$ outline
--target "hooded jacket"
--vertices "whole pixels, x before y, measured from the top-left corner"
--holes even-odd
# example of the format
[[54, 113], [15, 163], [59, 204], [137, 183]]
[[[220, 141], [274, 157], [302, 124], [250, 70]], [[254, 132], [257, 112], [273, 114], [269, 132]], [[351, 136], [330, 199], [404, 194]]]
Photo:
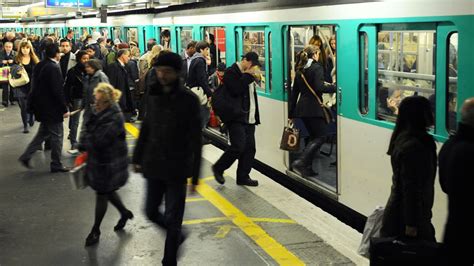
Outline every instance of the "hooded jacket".
[[186, 85], [190, 88], [197, 87], [201, 87], [209, 98], [212, 94], [212, 93], [209, 87], [208, 78], [206, 59], [201, 53], [197, 52], [191, 57], [186, 79]]

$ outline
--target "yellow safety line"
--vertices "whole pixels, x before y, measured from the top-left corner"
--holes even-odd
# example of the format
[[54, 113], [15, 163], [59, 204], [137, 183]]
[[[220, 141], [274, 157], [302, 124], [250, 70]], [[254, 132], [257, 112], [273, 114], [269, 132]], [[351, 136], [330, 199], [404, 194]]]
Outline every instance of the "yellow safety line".
[[270, 218], [249, 218], [253, 221], [256, 222], [260, 222], [277, 223], [293, 224], [297, 224], [296, 221], [290, 219], [286, 219]]
[[195, 202], [202, 201], [206, 201], [206, 199], [204, 198], [188, 198], [187, 197], [186, 202]]
[[183, 224], [186, 225], [190, 225], [206, 223], [211, 223], [223, 221], [229, 220], [229, 218], [225, 217], [213, 217], [215, 218], [211, 218], [199, 219], [183, 221]]
[[[301, 260], [265, 232], [260, 226], [255, 223], [241, 211], [232, 204], [206, 183], [202, 182], [196, 188], [199, 193], [216, 207], [248, 236], [279, 264], [282, 265], [306, 265]], [[125, 125], [127, 131], [135, 137], [139, 137], [139, 130], [131, 124], [127, 123]]]

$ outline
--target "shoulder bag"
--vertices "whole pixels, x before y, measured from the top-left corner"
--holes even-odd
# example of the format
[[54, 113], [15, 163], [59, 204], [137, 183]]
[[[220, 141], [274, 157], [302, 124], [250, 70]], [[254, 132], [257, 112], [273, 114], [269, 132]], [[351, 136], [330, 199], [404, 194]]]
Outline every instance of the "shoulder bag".
[[335, 121], [331, 111], [330, 108], [323, 104], [322, 100], [320, 98], [309, 84], [306, 79], [303, 73], [301, 76], [303, 80], [307, 87], [315, 97], [316, 98], [318, 103], [321, 107], [323, 111], [324, 117], [327, 124], [328, 124]]
[[[15, 88], [23, 86], [29, 83], [30, 81], [28, 74], [21, 64], [15, 68], [12, 67], [12, 68], [9, 74], [9, 83], [11, 87]], [[14, 76], [16, 76], [19, 75], [19, 78], [14, 78]]]
[[293, 123], [290, 123], [289, 126], [288, 126], [284, 128], [280, 144], [280, 149], [288, 151], [296, 151], [299, 149], [300, 143], [299, 130], [300, 129], [294, 128]]

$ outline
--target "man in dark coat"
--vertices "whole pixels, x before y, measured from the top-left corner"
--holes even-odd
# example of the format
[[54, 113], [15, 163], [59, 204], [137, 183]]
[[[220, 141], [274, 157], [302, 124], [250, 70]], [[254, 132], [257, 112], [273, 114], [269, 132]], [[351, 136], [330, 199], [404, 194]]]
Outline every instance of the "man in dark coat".
[[36, 135], [19, 159], [25, 167], [30, 168], [30, 159], [43, 142], [49, 137], [51, 145], [51, 157], [52, 161], [50, 166], [51, 172], [64, 172], [70, 171], [61, 164], [61, 155], [63, 143], [63, 119], [69, 117], [70, 113], [68, 111], [64, 94], [63, 85], [64, 81], [62, 77], [59, 65], [59, 60], [60, 54], [58, 44], [50, 42], [45, 45], [45, 54], [46, 58], [42, 61], [34, 68], [32, 80], [32, 91], [28, 98], [28, 105], [29, 111], [34, 113], [37, 121], [41, 122], [40, 126]]
[[66, 39], [62, 39], [60, 42], [60, 50], [62, 54], [60, 61], [60, 67], [63, 78], [65, 79], [68, 71], [73, 67], [76, 65], [76, 59], [75, 54], [71, 51], [72, 47], [70, 42]]
[[255, 126], [260, 124], [259, 112], [257, 94], [255, 87], [255, 81], [260, 80], [258, 55], [254, 52], [248, 52], [243, 58], [241, 62], [235, 63], [225, 71], [224, 78], [224, 89], [229, 91], [235, 100], [241, 103], [241, 110], [240, 114], [225, 122], [228, 128], [231, 145], [216, 163], [212, 167], [216, 181], [221, 184], [224, 184], [225, 180], [222, 173], [227, 169], [238, 159], [239, 161], [237, 172], [237, 185], [258, 186], [258, 181], [250, 178], [249, 174], [251, 170], [256, 151], [255, 144]]
[[[201, 127], [200, 106], [197, 97], [182, 85], [179, 78], [182, 65], [182, 59], [178, 54], [169, 52], [160, 54], [153, 66], [157, 76], [157, 82], [151, 86], [148, 98], [147, 114], [143, 123], [134, 153], [133, 162], [137, 171], [142, 172], [147, 181], [146, 215], [153, 222], [167, 230], [167, 234], [163, 261], [163, 265], [177, 265], [177, 252], [180, 244], [184, 241], [185, 235], [181, 231], [185, 205], [187, 177], [192, 177], [192, 192], [198, 182], [201, 160]], [[165, 196], [165, 214], [159, 213], [159, 207]]]
[[458, 130], [443, 146], [439, 155], [439, 171], [440, 183], [443, 190], [448, 195], [449, 203], [449, 212], [445, 230], [444, 243], [447, 253], [447, 262], [451, 263], [455, 262], [456, 265], [474, 265], [474, 250], [470, 240], [474, 239], [474, 220], [472, 215], [469, 215], [472, 209], [472, 189], [474, 186], [474, 175], [472, 169], [472, 165], [474, 162], [474, 97], [465, 101], [462, 110], [462, 119], [458, 126]]
[[131, 113], [134, 109], [133, 104], [131, 93], [129, 85], [129, 75], [126, 69], [126, 65], [127, 65], [130, 59], [130, 51], [127, 49], [120, 49], [117, 53], [117, 60], [113, 63], [107, 67], [107, 75], [109, 79], [111, 85], [120, 90], [122, 94], [119, 104], [125, 116], [126, 122], [131, 122]]
[[[0, 67], [9, 66], [13, 65], [16, 54], [16, 53], [13, 49], [13, 43], [11, 42], [6, 42], [3, 47], [3, 48], [0, 52]], [[2, 104], [6, 107], [8, 107], [9, 103], [9, 102], [13, 104], [13, 95], [10, 91], [10, 87], [7, 81], [3, 83], [1, 83], [2, 93]]]

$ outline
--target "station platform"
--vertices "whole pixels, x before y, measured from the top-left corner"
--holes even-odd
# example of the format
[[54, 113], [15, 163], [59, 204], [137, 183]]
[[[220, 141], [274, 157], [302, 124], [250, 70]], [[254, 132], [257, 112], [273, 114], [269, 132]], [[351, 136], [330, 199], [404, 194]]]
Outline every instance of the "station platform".
[[[119, 218], [119, 213], [110, 206], [101, 227], [102, 234], [99, 244], [93, 247], [84, 248], [85, 239], [91, 228], [94, 216], [95, 194], [91, 189], [73, 190], [68, 174], [50, 174], [49, 169], [50, 151], [38, 151], [32, 159], [34, 169], [26, 170], [16, 160], [37, 131], [37, 124], [28, 133], [23, 135], [19, 109], [16, 105], [0, 110], [0, 266], [13, 265], [160, 265], [164, 248], [165, 232], [159, 229], [146, 219], [143, 210], [145, 195], [145, 180], [141, 175], [131, 172], [129, 181], [119, 192], [124, 204], [136, 215], [121, 233], [114, 232], [113, 227]], [[210, 167], [223, 151], [207, 144], [204, 148], [202, 171], [197, 193], [187, 197], [184, 225], [190, 234], [181, 249], [180, 265], [368, 265], [368, 261], [355, 253], [361, 237], [359, 233], [295, 194], [254, 170], [250, 175], [259, 181], [260, 186], [253, 189], [235, 185], [235, 164], [225, 173], [227, 182], [221, 186], [214, 181]], [[131, 155], [139, 129], [139, 124], [127, 124], [129, 150]], [[73, 157], [63, 151], [63, 164], [72, 165]], [[70, 147], [67, 139], [68, 129], [65, 121], [64, 151]]]

